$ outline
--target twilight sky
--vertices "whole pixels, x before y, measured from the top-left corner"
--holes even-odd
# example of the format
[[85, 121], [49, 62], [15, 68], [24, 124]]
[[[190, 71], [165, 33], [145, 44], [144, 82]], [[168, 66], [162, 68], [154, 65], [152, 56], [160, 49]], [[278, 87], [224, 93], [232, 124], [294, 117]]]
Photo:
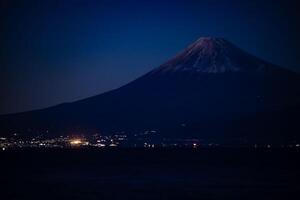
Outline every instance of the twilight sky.
[[1, 91], [0, 114], [17, 112], [47, 107], [61, 103], [73, 101], [98, 94], [120, 86], [132, 80], [158, 66], [201, 36], [210, 36], [223, 37], [245, 50], [268, 61], [291, 69], [300, 72], [300, 52], [298, 48], [300, 46], [299, 9], [295, 1], [283, 0], [285, 1], [255, 0], [250, 1], [218, 0], [195, 1], [189, 0], [153, 0], [149, 1], [135, 0], [105, 0], [93, 1], [79, 0], [65, 1], [61, 0], [53, 1], [28, 1], [0, 0], [0, 87]]

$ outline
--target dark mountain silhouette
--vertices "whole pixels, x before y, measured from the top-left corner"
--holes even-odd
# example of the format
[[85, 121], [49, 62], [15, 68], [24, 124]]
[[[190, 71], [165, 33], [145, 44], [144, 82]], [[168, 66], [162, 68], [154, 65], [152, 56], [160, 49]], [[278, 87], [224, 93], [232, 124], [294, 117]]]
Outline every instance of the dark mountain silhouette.
[[2, 134], [10, 134], [15, 131], [24, 132], [28, 130], [49, 130], [53, 133], [75, 129], [98, 130], [104, 132], [125, 131], [129, 134], [137, 131], [149, 129], [158, 129], [165, 137], [197, 137], [203, 139], [227, 141], [238, 141], [243, 140], [259, 142], [268, 141], [292, 141], [298, 139], [300, 127], [298, 123], [300, 111], [300, 78], [299, 74], [269, 63], [247, 53], [224, 39], [218, 38], [200, 38], [172, 59], [141, 77], [120, 88], [93, 97], [40, 110], [9, 115], [0, 117], [0, 125]]

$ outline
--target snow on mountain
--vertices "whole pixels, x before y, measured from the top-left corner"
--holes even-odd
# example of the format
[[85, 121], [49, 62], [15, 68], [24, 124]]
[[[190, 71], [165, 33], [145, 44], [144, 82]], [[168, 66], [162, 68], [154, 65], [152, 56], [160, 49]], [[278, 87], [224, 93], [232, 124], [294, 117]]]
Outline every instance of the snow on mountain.
[[268, 70], [268, 64], [264, 61], [253, 56], [245, 52], [233, 44], [222, 38], [203, 37], [200, 38], [189, 46], [182, 52], [152, 72], [157, 73], [169, 73], [179, 71], [191, 71], [205, 73], [216, 73], [233, 72], [256, 71]]

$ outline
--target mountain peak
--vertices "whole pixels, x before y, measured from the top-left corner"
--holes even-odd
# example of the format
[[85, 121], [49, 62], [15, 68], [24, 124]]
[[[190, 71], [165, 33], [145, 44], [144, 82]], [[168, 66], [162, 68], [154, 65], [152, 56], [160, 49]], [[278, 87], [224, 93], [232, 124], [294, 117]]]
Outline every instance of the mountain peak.
[[216, 53], [221, 49], [230, 48], [232, 48], [233, 45], [223, 38], [209, 37], [201, 37], [193, 43], [188, 47], [190, 53], [193, 52], [197, 51], [201, 51], [203, 55], [205, 54], [214, 56], [212, 55]]
[[167, 72], [188, 71], [204, 73], [221, 73], [228, 72], [251, 71], [258, 71], [265, 70], [267, 66], [266, 62], [251, 55], [236, 46], [230, 42], [223, 38], [213, 37], [201, 37], [194, 42], [181, 52], [172, 59], [153, 71], [158, 72]]
[[193, 44], [196, 44], [198, 46], [214, 46], [218, 44], [219, 43], [229, 43], [226, 39], [219, 37], [200, 37], [200, 38], [196, 40]]

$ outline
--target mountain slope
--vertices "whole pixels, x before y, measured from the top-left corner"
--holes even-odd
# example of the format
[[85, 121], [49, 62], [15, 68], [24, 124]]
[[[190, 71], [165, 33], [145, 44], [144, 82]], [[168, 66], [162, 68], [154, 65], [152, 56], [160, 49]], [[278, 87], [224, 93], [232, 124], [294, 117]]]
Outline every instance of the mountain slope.
[[300, 96], [300, 76], [294, 73], [259, 59], [243, 51], [226, 40], [219, 38], [201, 38], [186, 49], [164, 64], [132, 82], [115, 90], [76, 102], [57, 106], [41, 110], [5, 116], [1, 117], [0, 122], [2, 133], [10, 133], [14, 131], [27, 132], [26, 130], [50, 130], [54, 133], [74, 129], [96, 129], [104, 132], [125, 131], [129, 134], [139, 130], [152, 129], [159, 129], [163, 135], [170, 137], [197, 137], [205, 139], [221, 139], [246, 138], [250, 140], [292, 140], [299, 137], [295, 132], [287, 131], [292, 128], [297, 128], [297, 114], [299, 114]]

